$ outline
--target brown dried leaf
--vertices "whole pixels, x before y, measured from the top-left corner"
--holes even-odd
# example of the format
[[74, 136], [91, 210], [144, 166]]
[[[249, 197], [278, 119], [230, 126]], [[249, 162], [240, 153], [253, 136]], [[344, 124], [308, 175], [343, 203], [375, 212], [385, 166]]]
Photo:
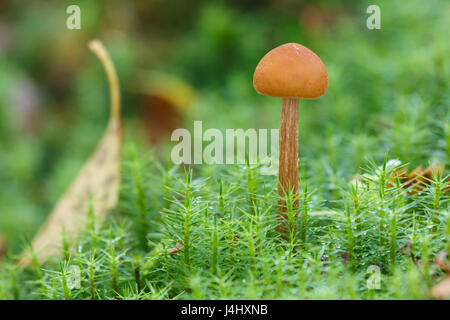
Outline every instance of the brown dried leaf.
[[[424, 170], [421, 165], [409, 173], [406, 168], [402, 168], [394, 172], [391, 176], [390, 182], [386, 184], [391, 187], [395, 185], [397, 177], [403, 185], [403, 188], [407, 190], [408, 194], [412, 195], [420, 192], [427, 187], [431, 185], [431, 180], [433, 180], [433, 175], [439, 174], [444, 177], [444, 167], [440, 165], [436, 165], [432, 164]], [[444, 193], [448, 192], [449, 188], [448, 187], [444, 189]]]
[[347, 252], [343, 252], [342, 251], [341, 256], [343, 260], [345, 265], [349, 264], [348, 263], [348, 254]]
[[404, 255], [410, 255], [412, 260], [414, 264], [417, 264], [417, 261], [414, 252], [412, 250], [412, 245], [410, 241], [407, 241], [404, 247], [400, 247], [399, 251]]
[[167, 251], [169, 254], [173, 254], [177, 253], [182, 249], [181, 240], [178, 240], [176, 244], [176, 247], [175, 248], [171, 248], [167, 249]]
[[[91, 203], [95, 217], [101, 221], [108, 213], [112, 209], [117, 205], [120, 182], [120, 160], [122, 137], [120, 114], [120, 95], [118, 78], [111, 60], [106, 50], [99, 40], [89, 42], [89, 47], [99, 58], [105, 69], [110, 87], [111, 109], [110, 119], [102, 139], [89, 159], [58, 203], [32, 242], [32, 247], [36, 254], [39, 263], [43, 263], [49, 256], [60, 253], [61, 237], [63, 227], [68, 235], [76, 233], [84, 225], [83, 221], [86, 216], [89, 203]], [[19, 262], [22, 266], [31, 263], [31, 253], [25, 252]]]
[[450, 263], [446, 263], [447, 253], [447, 251], [445, 250], [441, 250], [438, 254], [435, 261], [433, 262], [437, 265], [444, 271], [448, 273], [450, 273]]
[[433, 298], [440, 299], [449, 299], [450, 297], [450, 276], [447, 276], [446, 278], [434, 286], [431, 290], [431, 295]]
[[232, 244], [239, 241], [240, 237], [240, 235], [236, 235], [234, 236], [233, 237], [230, 241], [226, 242], [231, 245]]

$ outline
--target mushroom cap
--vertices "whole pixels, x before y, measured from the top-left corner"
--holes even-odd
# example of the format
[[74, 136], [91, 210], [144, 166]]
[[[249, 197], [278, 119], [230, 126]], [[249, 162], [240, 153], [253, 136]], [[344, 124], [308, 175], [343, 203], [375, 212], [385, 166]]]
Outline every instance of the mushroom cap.
[[316, 54], [306, 47], [296, 43], [288, 43], [277, 47], [268, 52], [261, 60], [258, 64], [254, 72], [253, 83], [255, 89], [258, 93], [274, 97], [282, 97], [312, 99], [318, 98], [324, 94], [328, 87], [328, 74], [325, 65]]

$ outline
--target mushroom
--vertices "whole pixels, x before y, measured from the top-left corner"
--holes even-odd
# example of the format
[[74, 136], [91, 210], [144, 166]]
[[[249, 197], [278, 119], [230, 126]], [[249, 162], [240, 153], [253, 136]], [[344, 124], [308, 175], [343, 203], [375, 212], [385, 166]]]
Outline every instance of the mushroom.
[[[293, 43], [288, 43], [277, 47], [266, 54], [258, 64], [254, 72], [253, 83], [255, 89], [258, 93], [269, 96], [282, 98], [280, 124], [280, 144], [279, 157], [278, 192], [281, 197], [285, 197], [289, 193], [295, 197], [298, 193], [299, 186], [298, 175], [298, 137], [299, 99], [314, 99], [323, 95], [328, 87], [328, 75], [325, 65], [317, 55], [309, 49], [299, 44]], [[286, 231], [286, 215], [282, 213], [286, 211], [286, 202], [280, 199], [279, 203], [281, 224], [278, 229], [281, 233]], [[299, 205], [297, 200], [294, 205]]]

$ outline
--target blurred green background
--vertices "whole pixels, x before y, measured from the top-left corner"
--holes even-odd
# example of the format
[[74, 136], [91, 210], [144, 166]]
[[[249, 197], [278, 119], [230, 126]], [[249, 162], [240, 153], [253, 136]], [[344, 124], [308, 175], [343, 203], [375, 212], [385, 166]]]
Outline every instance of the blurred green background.
[[[110, 52], [117, 67], [122, 88], [126, 141], [138, 141], [155, 149], [163, 160], [169, 154], [171, 130], [179, 126], [191, 128], [194, 120], [202, 120], [204, 128], [279, 128], [280, 100], [258, 95], [251, 86], [254, 67], [267, 51], [285, 42], [296, 42], [307, 46], [319, 55], [327, 67], [330, 80], [329, 91], [321, 99], [300, 101], [300, 151], [302, 171], [330, 201], [342, 181], [348, 181], [352, 175], [360, 172], [367, 159], [379, 161], [386, 154], [415, 166], [433, 163], [449, 165], [450, 145], [449, 87], [450, 27], [450, 2], [443, 0], [330, 1], [274, 0], [240, 0], [222, 1], [200, 0], [97, 1], [89, 0], [65, 1], [16, 1], [0, 0], [0, 246], [16, 251], [33, 235], [95, 147], [106, 125], [109, 109], [107, 84], [100, 64], [87, 48], [87, 42], [94, 38], [101, 39]], [[381, 30], [366, 29], [367, 6], [375, 3], [381, 7]], [[81, 7], [81, 30], [68, 30], [66, 8], [73, 3]], [[169, 96], [180, 98], [175, 103]], [[166, 83], [162, 90], [157, 84]]]

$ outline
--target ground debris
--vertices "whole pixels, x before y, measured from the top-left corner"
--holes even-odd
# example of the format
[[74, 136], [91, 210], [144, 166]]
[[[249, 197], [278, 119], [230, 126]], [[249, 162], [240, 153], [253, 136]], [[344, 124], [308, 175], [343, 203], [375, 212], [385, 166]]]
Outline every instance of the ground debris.
[[[83, 221], [87, 214], [88, 210], [92, 210], [93, 214], [101, 221], [117, 204], [119, 196], [120, 176], [120, 164], [122, 141], [122, 131], [120, 113], [120, 95], [118, 79], [113, 64], [101, 42], [96, 40], [89, 43], [89, 47], [100, 59], [105, 69], [109, 83], [111, 98], [111, 109], [109, 122], [104, 134], [96, 149], [76, 177], [68, 189], [59, 201], [33, 240], [31, 245], [39, 263], [45, 262], [49, 256], [59, 253], [61, 249], [62, 235], [63, 230], [69, 234], [74, 234], [84, 226]], [[29, 265], [32, 261], [31, 251], [26, 250], [17, 262], [22, 265]]]
[[445, 262], [447, 255], [447, 251], [445, 250], [441, 250], [443, 251], [440, 251], [434, 263], [440, 267], [443, 271], [447, 273], [447, 274], [446, 278], [431, 288], [431, 292], [430, 292], [432, 297], [438, 299], [449, 299], [450, 297], [450, 263], [446, 262]]
[[[413, 195], [419, 193], [424, 190], [431, 185], [433, 180], [433, 176], [439, 176], [444, 177], [444, 166], [440, 165], [435, 165], [433, 164], [424, 169], [420, 166], [416, 168], [410, 172], [404, 167], [398, 170], [391, 174], [391, 179], [387, 186], [394, 186], [398, 178], [401, 183], [402, 188], [406, 190], [409, 195]], [[446, 193], [450, 190], [450, 186], [446, 186], [442, 192]]]
[[175, 247], [173, 248], [166, 249], [169, 254], [173, 254], [177, 253], [182, 249], [181, 240], [178, 240]]
[[447, 276], [446, 278], [431, 288], [431, 296], [436, 299], [449, 299], [450, 297], [450, 276]]

